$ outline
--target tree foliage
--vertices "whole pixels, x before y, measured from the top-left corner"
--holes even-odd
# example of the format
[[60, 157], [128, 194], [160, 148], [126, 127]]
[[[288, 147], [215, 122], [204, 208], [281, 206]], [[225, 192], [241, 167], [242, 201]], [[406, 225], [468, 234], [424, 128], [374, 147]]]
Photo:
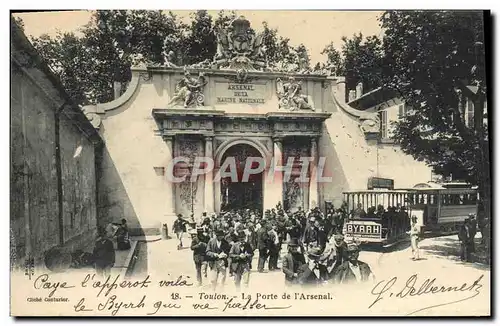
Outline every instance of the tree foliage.
[[[475, 46], [477, 42], [484, 43], [483, 21], [482, 12], [455, 11], [451, 12], [443, 11], [388, 11], [380, 19], [385, 32], [383, 49], [385, 53], [383, 75], [385, 85], [398, 91], [401, 97], [413, 109], [405, 118], [396, 123], [394, 137], [404, 151], [434, 167], [436, 172], [462, 179], [477, 184], [481, 179], [478, 173], [485, 170], [478, 160], [487, 148], [487, 126], [485, 129], [466, 126], [464, 113], [460, 101], [460, 94], [465, 95], [463, 91], [457, 91], [465, 85], [479, 84], [484, 86], [484, 48]], [[475, 110], [482, 124], [484, 111], [478, 106]]]
[[349, 90], [354, 89], [359, 82], [363, 82], [363, 91], [367, 92], [380, 86], [382, 81], [382, 70], [383, 60], [382, 41], [376, 36], [369, 36], [365, 38], [360, 34], [354, 34], [351, 38], [345, 37], [341, 38], [343, 43], [340, 51], [335, 47], [333, 42], [326, 46], [320, 54], [326, 54], [327, 58], [326, 66], [330, 73], [339, 76], [345, 76], [346, 84], [346, 101]]

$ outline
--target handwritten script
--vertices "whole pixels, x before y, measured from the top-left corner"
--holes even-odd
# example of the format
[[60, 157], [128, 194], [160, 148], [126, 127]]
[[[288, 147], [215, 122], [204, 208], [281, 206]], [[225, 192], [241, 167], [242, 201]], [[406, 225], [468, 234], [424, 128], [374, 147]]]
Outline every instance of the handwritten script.
[[467, 283], [463, 283], [460, 285], [445, 285], [439, 284], [436, 278], [431, 279], [427, 278], [421, 282], [417, 274], [412, 274], [403, 285], [398, 284], [398, 278], [394, 277], [388, 280], [381, 281], [376, 284], [371, 291], [371, 295], [375, 296], [375, 300], [367, 307], [370, 309], [381, 302], [388, 299], [403, 299], [409, 297], [413, 297], [431, 295], [436, 295], [446, 293], [463, 293], [467, 295], [460, 299], [433, 305], [423, 307], [410, 313], [410, 315], [420, 311], [441, 306], [453, 304], [471, 299], [480, 294], [480, 290], [482, 287], [481, 281], [485, 275], [482, 275], [472, 282]]

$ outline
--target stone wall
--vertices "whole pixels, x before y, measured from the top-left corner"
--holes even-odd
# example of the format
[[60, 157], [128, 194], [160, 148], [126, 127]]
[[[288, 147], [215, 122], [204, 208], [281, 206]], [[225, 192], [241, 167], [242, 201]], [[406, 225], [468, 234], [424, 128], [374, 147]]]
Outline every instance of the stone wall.
[[37, 86], [20, 70], [12, 66], [11, 83], [11, 214], [11, 248], [17, 259], [17, 263], [21, 264], [24, 256], [30, 253], [37, 256], [53, 246], [59, 244], [58, 207], [58, 189], [56, 168], [55, 141], [55, 107]]
[[12, 23], [11, 44], [11, 214], [10, 220], [11, 248], [11, 267], [16, 268], [22, 266], [26, 257], [30, 254], [35, 260], [37, 265], [41, 264], [46, 251], [59, 245], [70, 252], [78, 248], [89, 250], [95, 239], [96, 221], [96, 190], [94, 152], [94, 145], [100, 141], [99, 136], [78, 106], [74, 105], [64, 91], [59, 81], [40, 58], [23, 33]]
[[96, 187], [95, 160], [94, 146], [80, 131], [67, 116], [62, 115], [60, 122], [60, 140], [61, 160], [62, 182], [62, 196], [64, 227], [64, 241], [68, 240], [86, 233], [93, 239], [92, 233], [95, 232], [97, 220], [96, 211]]

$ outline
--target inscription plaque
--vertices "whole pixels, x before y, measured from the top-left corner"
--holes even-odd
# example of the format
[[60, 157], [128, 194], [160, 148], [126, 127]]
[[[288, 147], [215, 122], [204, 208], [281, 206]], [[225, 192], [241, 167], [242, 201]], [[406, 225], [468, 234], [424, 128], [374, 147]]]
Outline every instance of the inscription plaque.
[[267, 89], [265, 84], [243, 84], [227, 82], [220, 82], [216, 84], [216, 104], [264, 104], [266, 101], [266, 93]]

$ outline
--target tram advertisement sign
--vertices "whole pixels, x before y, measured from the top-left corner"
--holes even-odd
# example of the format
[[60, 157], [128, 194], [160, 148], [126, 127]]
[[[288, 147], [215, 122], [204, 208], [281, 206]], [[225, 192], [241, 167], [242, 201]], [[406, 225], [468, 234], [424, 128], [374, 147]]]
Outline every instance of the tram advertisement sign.
[[375, 222], [369, 221], [351, 221], [346, 224], [346, 233], [347, 235], [362, 239], [365, 238], [374, 239], [378, 239], [381, 237], [381, 233], [382, 229], [381, 224]]

